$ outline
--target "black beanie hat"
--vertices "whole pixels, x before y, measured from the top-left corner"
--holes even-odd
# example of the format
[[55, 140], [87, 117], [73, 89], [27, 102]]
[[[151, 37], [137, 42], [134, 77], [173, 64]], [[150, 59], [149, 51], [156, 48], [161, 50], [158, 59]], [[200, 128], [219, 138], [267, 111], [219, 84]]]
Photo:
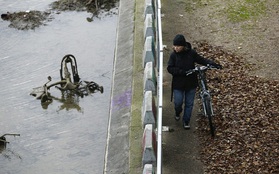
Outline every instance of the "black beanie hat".
[[185, 46], [186, 44], [186, 40], [184, 36], [180, 34], [178, 34], [178, 36], [177, 34], [173, 40], [173, 45], [180, 46]]

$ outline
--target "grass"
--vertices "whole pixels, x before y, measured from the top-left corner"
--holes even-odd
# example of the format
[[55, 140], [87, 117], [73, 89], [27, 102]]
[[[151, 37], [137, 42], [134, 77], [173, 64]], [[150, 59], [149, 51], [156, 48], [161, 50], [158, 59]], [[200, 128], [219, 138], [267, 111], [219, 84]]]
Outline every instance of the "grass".
[[215, 4], [216, 6], [216, 10], [218, 11], [217, 9], [223, 7], [221, 6], [225, 4], [225, 6], [224, 10], [221, 10], [221, 13], [226, 15], [229, 21], [232, 22], [240, 22], [255, 19], [260, 16], [266, 14], [267, 8], [266, 4], [269, 2], [266, 0], [225, 0], [227, 1], [221, 3], [215, 0], [180, 0], [180, 4], [185, 6], [185, 11], [191, 13], [192, 13], [196, 10], [208, 6], [206, 5]]
[[229, 21], [234, 22], [240, 22], [249, 20], [265, 14], [267, 9], [266, 4], [266, 0], [240, 0], [236, 1], [231, 1], [226, 9], [226, 14]]

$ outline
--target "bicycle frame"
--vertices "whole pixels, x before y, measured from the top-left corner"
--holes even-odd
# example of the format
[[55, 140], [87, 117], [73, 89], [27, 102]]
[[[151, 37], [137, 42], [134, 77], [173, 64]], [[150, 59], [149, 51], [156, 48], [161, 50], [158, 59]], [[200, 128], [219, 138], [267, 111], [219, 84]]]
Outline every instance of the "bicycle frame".
[[1, 136], [0, 137], [0, 145], [1, 145], [5, 147], [8, 142], [9, 144], [8, 140], [7, 142], [5, 136], [20, 136], [20, 134], [11, 134], [7, 133], [9, 134], [5, 134]]
[[213, 110], [211, 98], [210, 93], [207, 86], [206, 77], [206, 73], [207, 69], [210, 69], [215, 68], [208, 65], [209, 66], [196, 66], [195, 69], [190, 70], [186, 72], [186, 75], [193, 74], [191, 73], [197, 72], [198, 79], [199, 83], [200, 91], [200, 97], [202, 102], [203, 112], [204, 110], [204, 115], [208, 118], [210, 130], [212, 137], [214, 137], [215, 133], [215, 128], [213, 124], [212, 117], [214, 114], [213, 115]]
[[[62, 59], [61, 64], [60, 75], [61, 81], [64, 80], [68, 79], [72, 82], [75, 83], [79, 83], [80, 79], [78, 73], [77, 67], [77, 63], [75, 57], [72, 55], [71, 54], [64, 56]], [[67, 64], [69, 63], [72, 71], [72, 76], [73, 76], [71, 79], [71, 75], [69, 71], [68, 70]]]
[[[35, 88], [33, 88], [33, 91], [29, 94], [36, 97], [36, 99], [40, 99], [42, 103], [47, 102], [52, 102], [52, 98], [49, 93], [48, 91], [51, 87], [55, 86], [57, 88], [62, 91], [66, 91], [69, 90], [74, 91], [76, 95], [77, 94], [82, 97], [89, 94], [89, 93], [93, 93], [97, 90], [103, 93], [104, 90], [103, 87], [92, 81], [85, 81], [85, 86], [80, 79], [80, 78], [78, 74], [77, 65], [75, 57], [72, 55], [68, 54], [63, 57], [61, 63], [60, 76], [61, 80], [60, 81], [49, 84], [51, 80], [51, 79], [50, 75], [48, 78], [48, 82], [43, 85], [43, 86]], [[70, 72], [67, 65], [70, 64], [69, 68], [71, 69]]]
[[[197, 67], [199, 84], [200, 90], [201, 90], [199, 95], [202, 101], [203, 109], [205, 117], [206, 116], [208, 116], [210, 114], [212, 117], [214, 114], [211, 100], [211, 96], [207, 86], [206, 77], [206, 70], [207, 69], [203, 70], [199, 67]], [[209, 100], [210, 101], [209, 104], [210, 102], [209, 110], [210, 108], [209, 112], [211, 113], [208, 113], [208, 112], [205, 105], [205, 100]]]

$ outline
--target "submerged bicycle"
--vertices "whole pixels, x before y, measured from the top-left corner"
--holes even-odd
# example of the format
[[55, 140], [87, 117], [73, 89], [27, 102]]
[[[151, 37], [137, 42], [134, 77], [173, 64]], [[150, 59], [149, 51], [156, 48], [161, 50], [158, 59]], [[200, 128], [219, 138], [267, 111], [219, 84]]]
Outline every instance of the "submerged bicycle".
[[[61, 80], [60, 81], [49, 84], [52, 79], [49, 75], [48, 78], [48, 82], [47, 82], [42, 86], [35, 88], [33, 88], [33, 91], [29, 94], [37, 98], [38, 99], [40, 99], [42, 103], [49, 102], [51, 102], [53, 97], [49, 94], [49, 89], [54, 86], [60, 90], [63, 91], [73, 91], [78, 95], [82, 97], [89, 94], [89, 93], [93, 93], [96, 91], [100, 91], [102, 94], [104, 91], [103, 86], [101, 86], [96, 83], [92, 81], [80, 81], [80, 78], [78, 74], [77, 65], [75, 57], [73, 55], [69, 54], [70, 55], [65, 55], [62, 59], [61, 63], [60, 76]], [[71, 71], [70, 73], [69, 69], [70, 67]], [[70, 64], [69, 66], [68, 68], [68, 64]]]
[[200, 92], [199, 96], [200, 96], [202, 103], [204, 114], [208, 119], [209, 123], [210, 131], [212, 137], [216, 136], [215, 135], [215, 127], [213, 123], [212, 117], [214, 116], [212, 104], [210, 92], [208, 89], [208, 88], [206, 80], [206, 71], [210, 69], [219, 69], [211, 65], [206, 65], [208, 66], [196, 66], [195, 68], [188, 71], [186, 71], [186, 75], [189, 75], [193, 73], [197, 73], [198, 77]]
[[20, 136], [20, 134], [12, 134], [8, 133], [6, 134], [5, 134], [1, 136], [0, 137], [0, 151], [1, 153], [1, 149], [5, 149], [6, 148], [6, 144], [10, 142], [8, 141], [7, 141], [5, 136]]

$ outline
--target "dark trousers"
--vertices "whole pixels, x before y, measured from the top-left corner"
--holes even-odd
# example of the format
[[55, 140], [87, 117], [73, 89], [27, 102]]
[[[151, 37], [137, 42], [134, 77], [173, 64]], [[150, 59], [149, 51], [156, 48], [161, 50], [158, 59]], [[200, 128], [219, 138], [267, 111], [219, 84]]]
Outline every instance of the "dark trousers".
[[190, 122], [191, 117], [194, 103], [195, 96], [196, 90], [196, 88], [188, 90], [178, 90], [174, 89], [173, 91], [174, 97], [174, 104], [176, 115], [179, 115], [183, 110], [182, 108], [184, 100], [185, 100], [184, 107], [183, 121], [186, 122]]

